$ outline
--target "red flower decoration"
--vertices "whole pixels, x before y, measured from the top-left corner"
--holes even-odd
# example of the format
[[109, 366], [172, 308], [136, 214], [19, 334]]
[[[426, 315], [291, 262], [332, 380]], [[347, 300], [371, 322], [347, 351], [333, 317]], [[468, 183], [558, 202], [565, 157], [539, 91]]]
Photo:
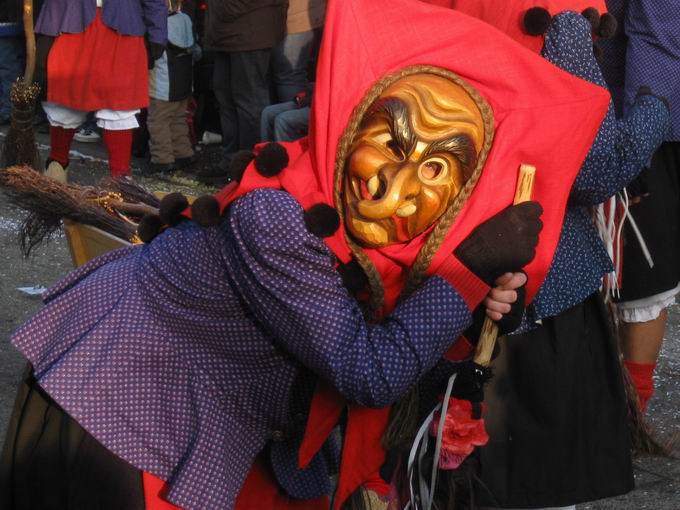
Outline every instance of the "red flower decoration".
[[[472, 405], [470, 401], [450, 398], [447, 413], [444, 419], [444, 427], [439, 465], [440, 469], [452, 470], [458, 468], [465, 458], [474, 451], [475, 446], [481, 446], [486, 444], [489, 438], [486, 432], [483, 419], [473, 419], [472, 414]], [[432, 434], [436, 437], [441, 419], [438, 415], [432, 423]]]

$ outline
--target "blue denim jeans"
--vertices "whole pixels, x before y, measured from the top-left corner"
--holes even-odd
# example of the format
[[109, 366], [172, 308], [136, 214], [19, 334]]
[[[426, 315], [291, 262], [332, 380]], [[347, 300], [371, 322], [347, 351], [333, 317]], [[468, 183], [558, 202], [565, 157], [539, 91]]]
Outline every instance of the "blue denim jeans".
[[265, 108], [262, 113], [261, 122], [261, 140], [270, 142], [294, 141], [307, 135], [309, 122], [310, 108], [308, 107], [299, 108], [293, 101], [284, 103], [272, 105]]
[[310, 31], [287, 35], [284, 39], [274, 50], [272, 56], [272, 77], [278, 102], [282, 103], [292, 101], [297, 93], [305, 90], [308, 84], [307, 73], [309, 62], [317, 37], [315, 31]]
[[11, 105], [9, 95], [12, 84], [19, 76], [23, 75], [23, 66], [24, 44], [23, 38], [17, 37], [0, 37], [0, 120], [9, 118], [11, 110]]

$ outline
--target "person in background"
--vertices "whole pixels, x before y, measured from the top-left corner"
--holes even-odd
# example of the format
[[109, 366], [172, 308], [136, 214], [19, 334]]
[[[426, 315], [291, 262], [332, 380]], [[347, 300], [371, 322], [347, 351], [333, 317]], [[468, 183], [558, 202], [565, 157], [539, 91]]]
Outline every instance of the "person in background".
[[10, 90], [13, 82], [23, 74], [24, 47], [23, 28], [20, 22], [21, 18], [21, 3], [16, 0], [0, 0], [0, 125], [8, 125], [10, 121], [11, 104], [10, 99]]
[[204, 49], [214, 51], [213, 89], [220, 107], [220, 121], [223, 139], [223, 156], [217, 166], [199, 173], [200, 180], [208, 183], [213, 179], [222, 180], [227, 173], [233, 155], [239, 150], [250, 149], [258, 142], [261, 112], [271, 102], [269, 76], [272, 51], [285, 37], [288, 0], [253, 0], [246, 2], [239, 0], [207, 0]]
[[326, 0], [290, 0], [287, 15], [287, 35], [279, 45], [274, 49], [272, 59], [272, 79], [276, 94], [276, 102], [281, 103], [294, 101], [295, 97], [309, 88], [310, 60], [317, 51], [320, 40], [321, 30], [325, 20]]
[[645, 254], [640, 239], [627, 221], [624, 230], [625, 242], [624, 247], [621, 298], [617, 305], [620, 321], [620, 343], [626, 366], [638, 393], [640, 406], [643, 411], [654, 391], [653, 374], [662, 344], [667, 321], [667, 308], [675, 302], [680, 289], [680, 79], [680, 12], [676, 0], [641, 0], [631, 3], [626, 0], [609, 0], [608, 5], [611, 12], [615, 13], [624, 29], [617, 38], [619, 61], [607, 61], [607, 80], [621, 92], [613, 97], [620, 99], [619, 110], [626, 113], [632, 109], [636, 93], [642, 87], [648, 87], [667, 100], [670, 112], [670, 127], [661, 145], [633, 187], [628, 188], [629, 194], [633, 196], [629, 211], [636, 223], [651, 257], [652, 268]]
[[189, 99], [192, 93], [193, 61], [201, 58], [201, 48], [195, 43], [191, 18], [181, 11], [182, 0], [168, 0], [168, 46], [164, 54], [155, 63], [149, 74], [149, 89], [150, 101], [147, 124], [150, 137], [150, 148], [151, 160], [147, 168], [147, 174], [166, 173], [189, 166], [193, 161], [194, 153], [190, 139], [186, 113]]
[[265, 108], [262, 113], [261, 124], [261, 141], [277, 142], [284, 141], [293, 141], [307, 135], [309, 124], [309, 119], [311, 108], [311, 98], [313, 93], [313, 89], [310, 85], [308, 89], [296, 95], [292, 101], [271, 105]]
[[71, 143], [76, 130], [86, 119], [88, 112], [95, 112], [98, 126], [103, 129], [103, 139], [108, 151], [111, 176], [115, 178], [129, 175], [133, 129], [139, 127], [134, 114], [148, 105], [148, 63], [160, 58], [164, 51], [167, 40], [167, 9], [165, 0], [46, 0], [43, 6], [36, 27], [36, 33], [53, 39], [47, 57], [47, 97], [43, 104], [50, 126], [50, 152], [47, 162], [46, 175], [65, 182]]

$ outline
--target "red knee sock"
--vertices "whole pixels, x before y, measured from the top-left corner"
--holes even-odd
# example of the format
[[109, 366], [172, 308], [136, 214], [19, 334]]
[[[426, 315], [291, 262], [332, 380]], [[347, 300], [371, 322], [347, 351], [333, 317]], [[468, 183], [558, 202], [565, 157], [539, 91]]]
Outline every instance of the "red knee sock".
[[69, 159], [69, 153], [72, 140], [76, 130], [74, 129], [67, 129], [60, 127], [50, 126], [50, 150], [49, 159], [56, 161], [61, 164], [64, 168], [68, 165]]
[[130, 165], [132, 145], [132, 130], [103, 130], [103, 139], [108, 151], [110, 172], [112, 177], [120, 177], [130, 175]]
[[653, 374], [656, 364], [654, 363], [638, 363], [624, 359], [624, 363], [630, 375], [639, 397], [640, 409], [644, 412], [647, 406], [648, 401], [651, 397], [654, 391]]

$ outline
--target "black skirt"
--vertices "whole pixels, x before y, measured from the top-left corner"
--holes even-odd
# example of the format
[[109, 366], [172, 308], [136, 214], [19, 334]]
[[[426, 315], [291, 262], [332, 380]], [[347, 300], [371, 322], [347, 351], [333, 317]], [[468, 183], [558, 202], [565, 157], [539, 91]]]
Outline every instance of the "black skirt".
[[599, 295], [593, 295], [582, 303], [552, 318], [543, 320], [543, 325], [534, 331], [502, 338], [500, 355], [493, 364], [495, 375], [486, 391], [485, 421], [491, 441], [479, 451], [481, 481], [476, 490], [478, 501], [483, 505], [510, 508], [535, 508], [571, 505], [626, 493], [634, 488], [625, 395], [620, 367], [604, 306]]
[[665, 142], [656, 152], [649, 167], [641, 176], [644, 180], [646, 190], [649, 194], [637, 204], [630, 206], [630, 212], [640, 230], [654, 262], [654, 267], [650, 268], [637, 237], [627, 221], [624, 230], [624, 244], [621, 301], [629, 301], [649, 297], [675, 288], [680, 281], [680, 142]]
[[145, 510], [141, 472], [107, 450], [72, 419], [48, 396], [39, 387], [29, 373], [21, 384], [10, 421], [0, 464], [0, 509], [9, 510]]

